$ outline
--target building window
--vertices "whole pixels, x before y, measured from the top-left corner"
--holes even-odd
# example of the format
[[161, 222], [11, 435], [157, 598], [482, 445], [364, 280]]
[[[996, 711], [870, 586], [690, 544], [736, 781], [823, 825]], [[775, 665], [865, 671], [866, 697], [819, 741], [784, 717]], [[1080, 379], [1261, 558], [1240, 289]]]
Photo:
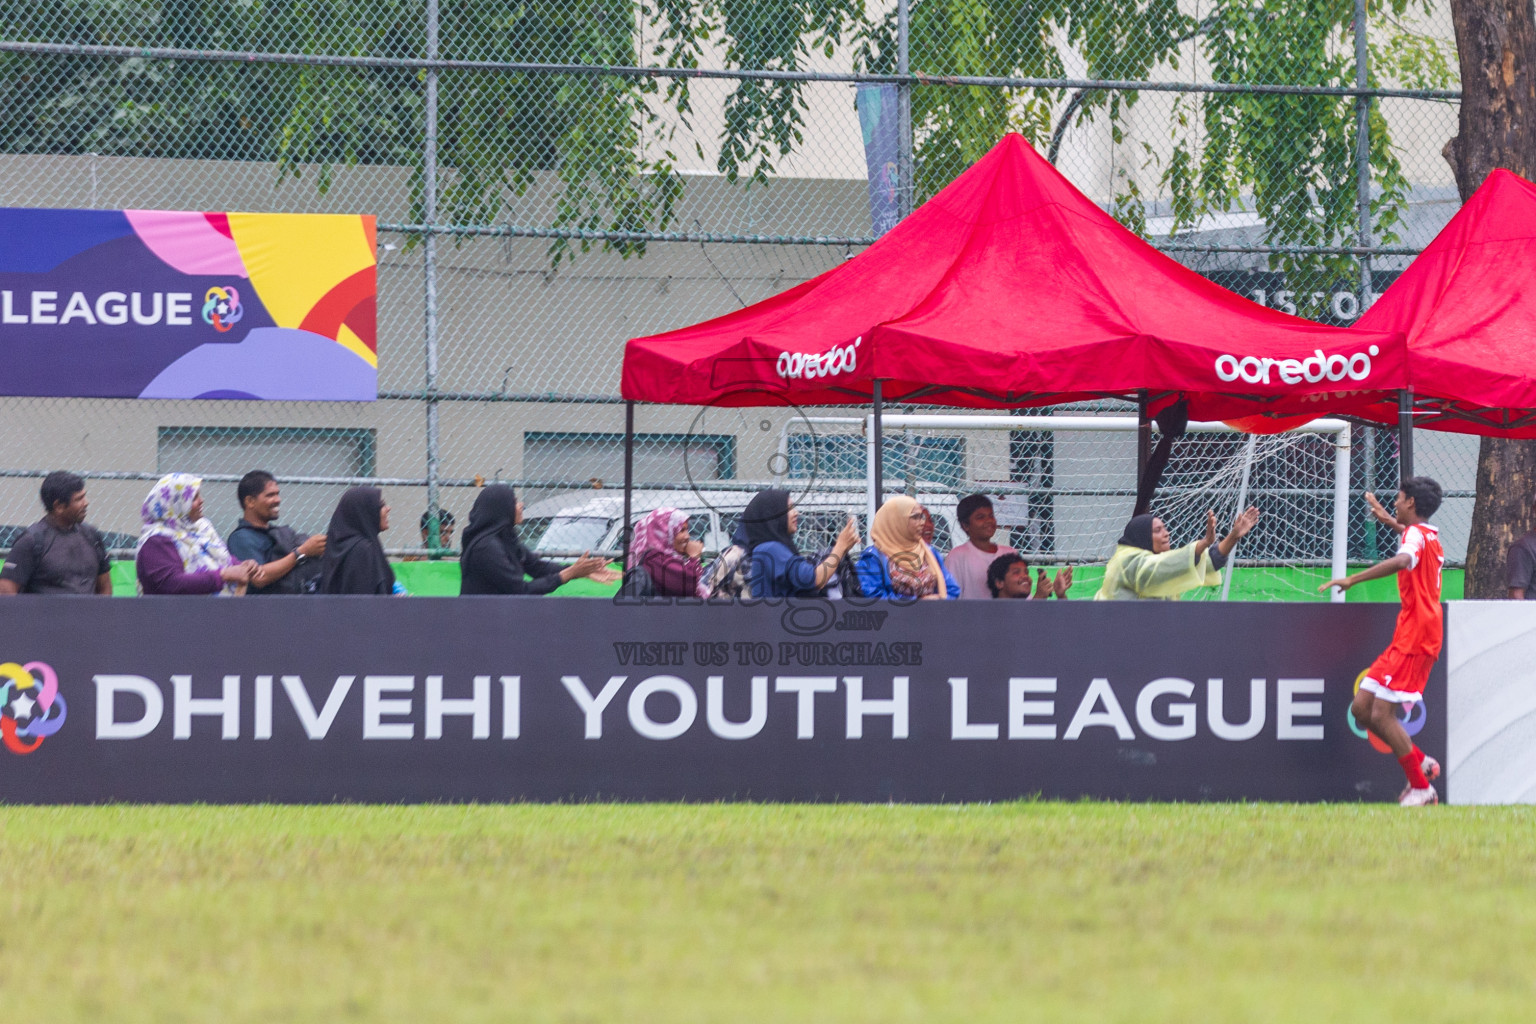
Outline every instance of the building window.
[[[965, 479], [965, 441], [962, 437], [913, 435], [909, 438], [887, 435], [884, 439], [884, 477], [887, 488], [907, 483], [912, 488], [958, 488]], [[790, 433], [787, 438], [788, 474], [791, 479], [861, 480], [866, 478], [866, 440], [860, 435], [799, 433]]]
[[[623, 433], [580, 432], [524, 432], [523, 480], [555, 486], [585, 484], [595, 479], [609, 486], [622, 486], [624, 458]], [[736, 438], [732, 435], [648, 434], [635, 434], [633, 478], [638, 482], [671, 483], [733, 479], [735, 475]]]

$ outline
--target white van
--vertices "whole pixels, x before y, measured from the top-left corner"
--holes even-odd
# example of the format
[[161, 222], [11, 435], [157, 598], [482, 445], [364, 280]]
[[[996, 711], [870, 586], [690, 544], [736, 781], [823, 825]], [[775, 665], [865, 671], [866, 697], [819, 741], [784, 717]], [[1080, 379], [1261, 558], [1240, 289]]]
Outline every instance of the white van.
[[[526, 509], [520, 536], [529, 548], [548, 557], [578, 555], [585, 551], [617, 556], [622, 550], [621, 522], [623, 509], [623, 492], [604, 489], [566, 494], [533, 502]], [[753, 491], [699, 490], [637, 490], [632, 493], [632, 518], [634, 522], [657, 507], [674, 507], [690, 515], [690, 532], [704, 544], [706, 561], [728, 545], [748, 501], [755, 495]], [[798, 547], [809, 554], [832, 545], [847, 516], [853, 514], [862, 540], [868, 533], [866, 501], [863, 491], [796, 493], [791, 484], [795, 506], [800, 512], [796, 538]], [[915, 496], [933, 515], [935, 522], [934, 547], [944, 554], [963, 536], [955, 519], [956, 495], [952, 492], [920, 492]]]

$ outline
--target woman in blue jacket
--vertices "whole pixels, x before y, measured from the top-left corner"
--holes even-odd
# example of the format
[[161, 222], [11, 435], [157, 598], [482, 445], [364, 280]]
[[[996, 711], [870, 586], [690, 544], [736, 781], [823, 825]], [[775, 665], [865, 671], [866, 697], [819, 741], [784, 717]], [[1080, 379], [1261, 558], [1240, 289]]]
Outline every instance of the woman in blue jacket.
[[887, 500], [877, 512], [870, 531], [870, 544], [866, 546], [856, 565], [861, 591], [865, 597], [905, 599], [954, 599], [959, 597], [959, 586], [949, 573], [937, 551], [922, 539], [922, 529], [928, 513], [913, 497], [899, 496]]
[[742, 520], [750, 552], [750, 591], [754, 598], [816, 595], [828, 584], [842, 559], [859, 539], [854, 518], [850, 515], [830, 552], [818, 562], [799, 554], [794, 537], [798, 523], [798, 514], [787, 490], [771, 489], [757, 493], [747, 505]]

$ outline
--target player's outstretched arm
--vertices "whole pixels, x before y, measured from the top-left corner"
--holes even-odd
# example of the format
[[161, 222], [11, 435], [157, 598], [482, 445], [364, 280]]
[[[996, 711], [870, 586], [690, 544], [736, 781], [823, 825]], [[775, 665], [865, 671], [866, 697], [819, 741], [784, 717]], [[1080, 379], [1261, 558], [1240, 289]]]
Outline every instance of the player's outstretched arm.
[[1331, 580], [1318, 588], [1320, 592], [1326, 592], [1331, 588], [1336, 587], [1345, 592], [1356, 584], [1370, 580], [1387, 577], [1411, 567], [1413, 557], [1406, 553], [1400, 553], [1350, 576]]

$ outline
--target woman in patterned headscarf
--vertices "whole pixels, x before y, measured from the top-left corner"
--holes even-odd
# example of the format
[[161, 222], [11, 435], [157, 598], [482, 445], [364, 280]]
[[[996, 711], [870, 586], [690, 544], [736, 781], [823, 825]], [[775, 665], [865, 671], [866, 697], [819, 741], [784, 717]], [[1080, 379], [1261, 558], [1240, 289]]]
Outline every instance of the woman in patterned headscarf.
[[189, 474], [175, 473], [162, 477], [149, 492], [141, 508], [142, 530], [136, 554], [136, 573], [143, 594], [217, 594], [224, 596], [242, 594], [259, 569], [254, 561], [236, 562], [211, 523], [203, 516], [202, 479]]
[[655, 595], [665, 597], [708, 597], [708, 592], [700, 582], [703, 570], [700, 556], [703, 549], [702, 543], [693, 539], [689, 530], [689, 515], [675, 508], [661, 507], [643, 516], [635, 525], [627, 570], [642, 567], [650, 578]]

